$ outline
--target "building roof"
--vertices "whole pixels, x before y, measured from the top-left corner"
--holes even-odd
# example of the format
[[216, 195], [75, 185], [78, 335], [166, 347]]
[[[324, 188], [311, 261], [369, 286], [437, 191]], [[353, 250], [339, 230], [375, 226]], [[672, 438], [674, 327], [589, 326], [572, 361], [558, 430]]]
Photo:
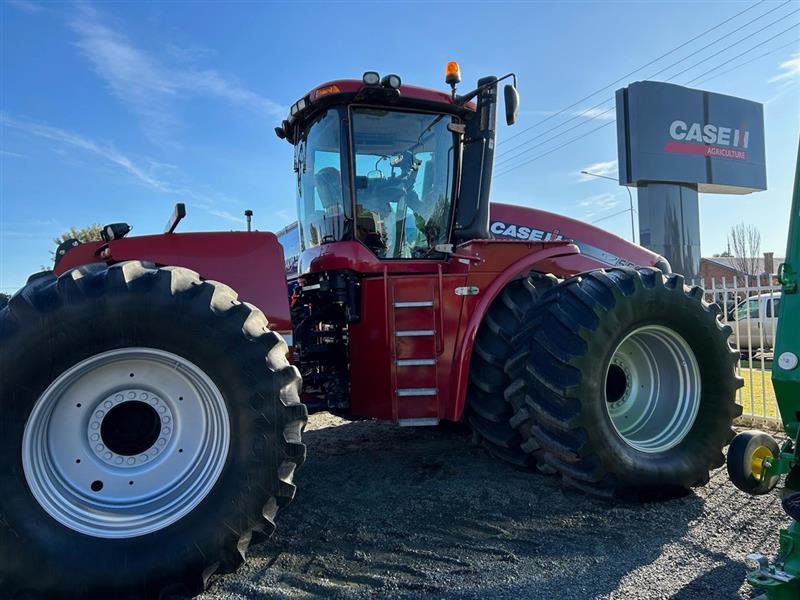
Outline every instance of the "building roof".
[[[701, 261], [707, 261], [738, 274], [746, 274], [736, 266], [741, 259], [737, 257], [726, 257], [705, 257], [701, 258]], [[752, 261], [756, 265], [758, 273], [761, 274], [765, 273], [764, 258], [763, 256], [761, 257], [747, 259], [748, 262]], [[783, 257], [773, 257], [773, 271], [777, 270], [778, 265], [785, 261]]]

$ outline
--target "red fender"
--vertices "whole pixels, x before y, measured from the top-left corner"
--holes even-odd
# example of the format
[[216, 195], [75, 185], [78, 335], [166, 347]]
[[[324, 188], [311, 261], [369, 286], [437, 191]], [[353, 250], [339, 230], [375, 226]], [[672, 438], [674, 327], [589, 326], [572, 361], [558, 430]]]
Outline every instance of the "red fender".
[[457, 421], [461, 419], [465, 405], [471, 355], [478, 330], [489, 307], [502, 290], [511, 280], [519, 275], [532, 271], [550, 272], [561, 276], [573, 274], [569, 272], [561, 273], [556, 258], [575, 255], [581, 252], [575, 244], [564, 242], [547, 242], [544, 248], [525, 255], [510, 264], [481, 291], [480, 298], [472, 310], [467, 307], [466, 302], [461, 316], [468, 316], [468, 320], [459, 339], [453, 363], [452, 384], [455, 393], [451, 395], [453, 403], [446, 413], [445, 419]]
[[240, 300], [254, 304], [263, 312], [274, 329], [281, 332], [292, 333], [283, 251], [274, 234], [266, 232], [200, 232], [196, 233], [178, 233], [131, 237], [112, 241], [105, 245], [100, 242], [82, 244], [69, 250], [60, 260], [54, 271], [58, 275], [71, 268], [93, 262], [106, 262], [110, 263], [132, 260], [148, 261], [161, 265], [184, 267], [196, 271], [204, 278], [224, 283], [236, 291]]

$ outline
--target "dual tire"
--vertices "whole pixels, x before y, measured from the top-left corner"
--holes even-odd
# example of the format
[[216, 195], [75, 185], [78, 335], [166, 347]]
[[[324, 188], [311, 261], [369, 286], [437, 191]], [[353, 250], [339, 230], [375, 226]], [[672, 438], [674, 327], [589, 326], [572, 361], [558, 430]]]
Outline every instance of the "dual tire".
[[[724, 465], [722, 449], [733, 438], [732, 421], [742, 412], [734, 397], [742, 381], [733, 373], [737, 356], [728, 346], [729, 330], [718, 321], [719, 308], [704, 302], [700, 288], [685, 286], [682, 276], [651, 269], [612, 269], [587, 272], [549, 287], [521, 313], [516, 334], [503, 344], [504, 394], [494, 396], [497, 407], [503, 402], [504, 427], [515, 432], [517, 454], [512, 462], [559, 474], [566, 484], [597, 496], [643, 500], [670, 497], [707, 482], [710, 470]], [[477, 403], [474, 394], [467, 399], [472, 411]], [[473, 380], [486, 370], [482, 366], [473, 371]]]

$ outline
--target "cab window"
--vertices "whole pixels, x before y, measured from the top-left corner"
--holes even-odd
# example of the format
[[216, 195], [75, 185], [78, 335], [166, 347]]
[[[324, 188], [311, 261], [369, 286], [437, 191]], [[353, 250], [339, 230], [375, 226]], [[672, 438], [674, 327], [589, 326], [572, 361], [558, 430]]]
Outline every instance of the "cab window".
[[314, 247], [327, 242], [338, 241], [342, 238], [344, 226], [344, 217], [341, 174], [342, 166], [340, 149], [341, 129], [341, 122], [338, 110], [329, 110], [308, 128], [296, 147], [295, 166], [297, 173], [297, 197], [300, 245], [303, 250]]
[[736, 315], [736, 320], [751, 319], [757, 319], [759, 316], [759, 298], [751, 298], [739, 304], [737, 308]]
[[436, 254], [436, 245], [447, 243], [452, 215], [453, 173], [455, 161], [455, 136], [446, 126], [453, 120], [449, 115], [407, 112], [355, 107], [352, 111], [352, 138], [353, 142], [356, 218], [356, 237], [380, 258], [393, 259], [427, 258]]

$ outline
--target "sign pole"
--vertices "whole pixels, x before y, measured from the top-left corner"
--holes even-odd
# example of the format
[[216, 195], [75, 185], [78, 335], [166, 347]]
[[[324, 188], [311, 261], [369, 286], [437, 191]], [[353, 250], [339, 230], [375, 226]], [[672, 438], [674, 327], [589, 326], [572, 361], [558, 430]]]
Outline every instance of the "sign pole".
[[696, 186], [670, 183], [650, 183], [640, 185], [637, 190], [640, 236], [640, 244], [663, 256], [669, 261], [673, 271], [683, 274], [689, 280], [699, 278], [701, 251], [698, 192]]

